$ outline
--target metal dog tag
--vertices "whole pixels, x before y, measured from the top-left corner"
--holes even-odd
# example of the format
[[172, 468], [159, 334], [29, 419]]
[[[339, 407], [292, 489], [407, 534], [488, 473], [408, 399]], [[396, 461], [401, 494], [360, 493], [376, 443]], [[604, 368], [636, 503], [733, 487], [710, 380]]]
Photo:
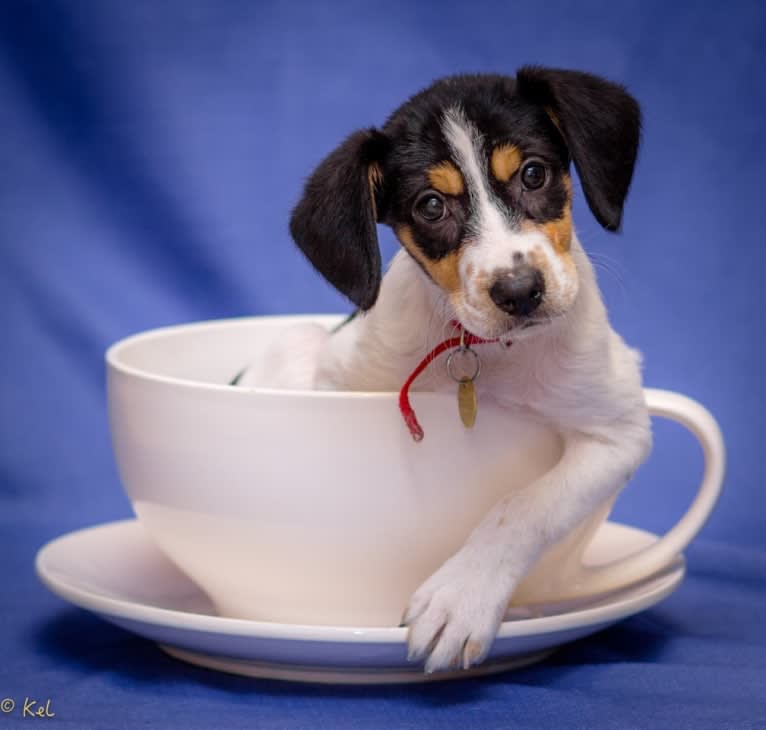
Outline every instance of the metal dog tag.
[[[466, 428], [472, 428], [476, 420], [478, 406], [476, 392], [474, 386], [474, 381], [479, 375], [481, 371], [481, 362], [477, 353], [468, 345], [464, 345], [464, 331], [461, 335], [460, 346], [449, 354], [446, 362], [448, 376], [458, 383], [458, 408], [461, 421]], [[470, 375], [458, 375], [455, 371], [455, 355], [459, 355], [463, 360], [466, 356], [471, 360], [472, 370]], [[465, 367], [465, 361], [462, 366]]]
[[458, 407], [461, 420], [463, 424], [466, 428], [472, 428], [475, 424], [477, 413], [477, 399], [475, 390], [472, 379], [464, 378], [458, 382]]

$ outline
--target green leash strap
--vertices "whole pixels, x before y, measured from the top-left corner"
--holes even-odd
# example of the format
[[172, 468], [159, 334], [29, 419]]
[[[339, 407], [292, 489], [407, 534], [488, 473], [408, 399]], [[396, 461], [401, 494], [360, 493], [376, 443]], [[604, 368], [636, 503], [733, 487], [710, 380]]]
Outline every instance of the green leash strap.
[[[335, 334], [345, 326], [356, 318], [361, 311], [357, 309], [331, 330], [331, 334]], [[233, 386], [237, 386], [247, 371], [247, 366], [236, 373], [236, 375], [228, 381], [228, 385]]]

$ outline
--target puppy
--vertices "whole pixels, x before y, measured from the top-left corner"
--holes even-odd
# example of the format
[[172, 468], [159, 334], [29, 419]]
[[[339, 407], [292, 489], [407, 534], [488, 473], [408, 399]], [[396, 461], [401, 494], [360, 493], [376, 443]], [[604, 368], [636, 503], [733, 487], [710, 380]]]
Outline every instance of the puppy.
[[[426, 672], [471, 666], [486, 657], [516, 585], [542, 553], [618, 493], [651, 449], [650, 423], [641, 387], [640, 357], [611, 329], [591, 265], [573, 231], [571, 163], [576, 167], [589, 208], [604, 229], [618, 230], [638, 148], [641, 116], [636, 101], [621, 87], [586, 73], [525, 66], [515, 76], [467, 75], [442, 79], [405, 102], [382, 127], [354, 132], [316, 168], [291, 218], [291, 235], [316, 269], [359, 308], [360, 314], [332, 335], [316, 325], [291, 334], [283, 344], [282, 366], [254, 378], [262, 386], [398, 391], [426, 351], [449, 335], [454, 322], [472, 335], [506, 344], [481, 347], [482, 376], [475, 381], [480, 397], [544, 420], [560, 432], [565, 447], [561, 460], [547, 475], [497, 502], [460, 549], [414, 593], [405, 614], [411, 660], [425, 660]], [[402, 246], [383, 278], [375, 224], [390, 225]], [[429, 367], [428, 389], [455, 389], [442, 364]]]

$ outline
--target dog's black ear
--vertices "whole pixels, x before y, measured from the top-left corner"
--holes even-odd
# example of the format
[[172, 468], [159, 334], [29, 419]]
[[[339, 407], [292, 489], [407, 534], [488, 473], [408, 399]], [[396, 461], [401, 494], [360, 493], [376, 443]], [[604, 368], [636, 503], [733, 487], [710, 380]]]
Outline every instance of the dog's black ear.
[[355, 132], [327, 157], [320, 164], [307, 181], [302, 198], [293, 211], [290, 224], [290, 231], [295, 241], [318, 271], [334, 286], [363, 311], [373, 307], [379, 293], [382, 271], [376, 226], [382, 183], [382, 163], [388, 147], [387, 139], [379, 130], [369, 129]]
[[620, 227], [624, 201], [630, 185], [640, 137], [640, 108], [635, 99], [627, 93], [623, 87], [587, 73], [537, 67], [524, 67], [517, 72], [518, 92], [525, 98], [544, 107], [564, 138], [581, 180], [586, 199], [592, 212], [600, 224], [612, 232]]

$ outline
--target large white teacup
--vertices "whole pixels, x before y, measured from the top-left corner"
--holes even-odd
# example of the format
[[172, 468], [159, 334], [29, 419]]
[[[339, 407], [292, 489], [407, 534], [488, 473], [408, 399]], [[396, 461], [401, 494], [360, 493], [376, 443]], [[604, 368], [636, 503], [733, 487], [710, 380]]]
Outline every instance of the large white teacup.
[[[339, 318], [266, 317], [192, 324], [146, 332], [116, 343], [107, 353], [109, 415], [119, 473], [138, 518], [162, 550], [209, 595], [222, 615], [277, 622], [361, 626], [396, 626], [411, 593], [458, 548], [496, 499], [547, 472], [561, 456], [561, 441], [555, 433], [484, 402], [474, 429], [466, 431], [457, 416], [454, 396], [418, 392], [412, 396], [427, 438], [416, 444], [402, 422], [394, 393], [279, 391], [233, 387], [227, 384], [243, 365], [263, 351], [289, 325], [313, 320], [333, 325]], [[698, 404], [678, 394], [647, 389], [646, 394], [652, 413], [682, 422], [700, 440], [705, 458], [705, 472], [697, 495], [684, 517], [664, 538], [643, 551], [603, 567], [583, 564], [584, 549], [612, 506], [607, 504], [543, 557], [521, 585], [515, 600], [530, 602], [567, 598], [613, 589], [664, 568], [704, 525], [720, 491], [724, 466], [724, 448], [719, 429], [710, 414]]]

